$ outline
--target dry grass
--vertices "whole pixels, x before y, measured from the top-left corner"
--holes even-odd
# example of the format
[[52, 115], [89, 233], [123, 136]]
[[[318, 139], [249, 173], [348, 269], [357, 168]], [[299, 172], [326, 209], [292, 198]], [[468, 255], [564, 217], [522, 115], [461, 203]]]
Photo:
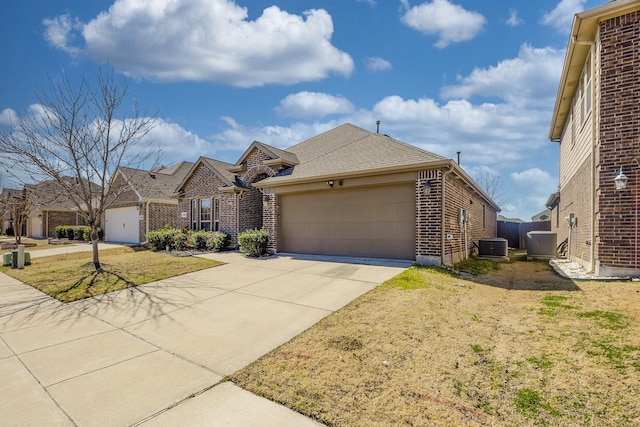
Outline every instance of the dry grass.
[[283, 404], [329, 425], [344, 426], [434, 425], [505, 425], [596, 425], [603, 426], [640, 425], [640, 311], [638, 305], [640, 286], [634, 282], [572, 282], [556, 276], [546, 263], [520, 261], [500, 265], [500, 269], [468, 281], [437, 269], [413, 267], [328, 317], [304, 333], [229, 378], [248, 390]]
[[124, 247], [100, 251], [100, 259], [104, 272], [97, 274], [92, 264], [92, 252], [86, 252], [52, 256], [32, 259], [32, 264], [21, 270], [11, 269], [7, 267], [0, 268], [1, 271], [63, 302], [69, 302], [170, 277], [217, 266], [221, 262], [191, 257], [175, 257], [162, 253], [157, 253], [139, 248]]

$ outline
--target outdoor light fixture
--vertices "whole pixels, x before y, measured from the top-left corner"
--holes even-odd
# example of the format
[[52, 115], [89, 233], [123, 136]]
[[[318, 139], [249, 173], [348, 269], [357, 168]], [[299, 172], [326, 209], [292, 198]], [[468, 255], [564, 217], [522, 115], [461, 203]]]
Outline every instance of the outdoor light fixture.
[[327, 183], [330, 188], [333, 188], [334, 184], [334, 181], [333, 180], [329, 180]]
[[622, 172], [622, 168], [621, 166], [618, 174], [614, 179], [616, 190], [622, 190], [626, 188], [627, 183], [628, 179], [626, 175]]
[[264, 196], [263, 194], [263, 206], [266, 207], [267, 207], [271, 198], [269, 194], [265, 194]]
[[430, 194], [432, 186], [431, 181], [426, 181], [424, 185], [423, 186], [423, 193], [426, 197], [427, 196]]

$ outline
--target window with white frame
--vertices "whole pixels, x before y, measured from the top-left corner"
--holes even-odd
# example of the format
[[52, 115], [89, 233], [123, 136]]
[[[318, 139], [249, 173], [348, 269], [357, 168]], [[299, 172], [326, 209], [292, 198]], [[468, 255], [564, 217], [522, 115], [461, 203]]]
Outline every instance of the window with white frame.
[[211, 207], [211, 199], [200, 199], [200, 214], [199, 229], [204, 230], [211, 231], [211, 220], [212, 216]]
[[219, 218], [220, 214], [219, 211], [220, 206], [219, 199], [215, 197], [214, 201], [213, 212], [213, 230], [215, 231], [219, 231]]
[[199, 204], [197, 199], [193, 199], [191, 202], [191, 229], [193, 230], [197, 230], [198, 228], [198, 216]]

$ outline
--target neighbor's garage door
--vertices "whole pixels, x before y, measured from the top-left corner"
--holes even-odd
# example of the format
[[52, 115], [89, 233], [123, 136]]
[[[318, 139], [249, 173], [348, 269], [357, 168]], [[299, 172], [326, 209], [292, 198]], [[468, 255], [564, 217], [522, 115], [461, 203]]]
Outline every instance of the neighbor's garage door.
[[278, 250], [282, 252], [405, 259], [415, 259], [415, 190], [413, 184], [353, 189], [336, 188], [326, 191], [284, 195], [279, 198], [280, 214], [278, 244]]
[[105, 240], [110, 242], [133, 243], [139, 243], [139, 214], [136, 207], [128, 207], [122, 208], [107, 209], [105, 215], [106, 222], [105, 225]]

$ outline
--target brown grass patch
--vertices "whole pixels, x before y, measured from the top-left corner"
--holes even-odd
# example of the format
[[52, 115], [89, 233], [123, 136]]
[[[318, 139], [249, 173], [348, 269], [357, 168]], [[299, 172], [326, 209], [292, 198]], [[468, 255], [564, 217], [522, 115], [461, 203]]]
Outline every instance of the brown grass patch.
[[92, 263], [92, 252], [85, 252], [36, 258], [32, 260], [32, 264], [20, 270], [1, 267], [1, 271], [63, 302], [73, 301], [167, 278], [220, 265], [220, 262], [194, 257], [174, 257], [167, 254], [149, 251], [139, 247], [124, 247], [100, 251], [100, 262], [105, 272], [97, 274]]
[[231, 376], [230, 380], [247, 389], [330, 425], [386, 426], [391, 425], [595, 425], [611, 426], [640, 424], [640, 311], [638, 305], [640, 286], [633, 282], [580, 282], [579, 286], [554, 274], [544, 262], [517, 261], [500, 265], [499, 270], [475, 278], [481, 283], [465, 280], [438, 269], [413, 267], [328, 317], [291, 341]]

